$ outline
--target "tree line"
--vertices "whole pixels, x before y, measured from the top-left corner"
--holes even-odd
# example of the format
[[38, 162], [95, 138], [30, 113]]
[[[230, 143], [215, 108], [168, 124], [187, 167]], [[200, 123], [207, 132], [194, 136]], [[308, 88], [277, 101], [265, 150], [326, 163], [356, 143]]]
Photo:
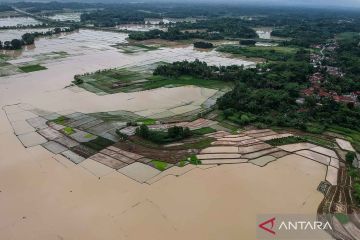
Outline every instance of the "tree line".
[[71, 32], [77, 29], [77, 27], [58, 28], [58, 27], [52, 30], [44, 32], [40, 32], [26, 33], [21, 36], [21, 39], [14, 39], [10, 41], [6, 41], [2, 42], [0, 40], [0, 49], [9, 50], [18, 50], [22, 48], [23, 46], [30, 45], [34, 44], [36, 38], [44, 36], [49, 36], [66, 32]]

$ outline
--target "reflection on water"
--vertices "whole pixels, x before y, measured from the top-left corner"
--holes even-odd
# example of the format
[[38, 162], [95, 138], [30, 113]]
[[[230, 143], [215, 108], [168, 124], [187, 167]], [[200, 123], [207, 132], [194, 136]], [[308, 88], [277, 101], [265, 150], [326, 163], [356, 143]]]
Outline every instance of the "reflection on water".
[[0, 18], [0, 27], [6, 27], [23, 26], [35, 25], [39, 25], [42, 23], [30, 17], [8, 17], [6, 18]]

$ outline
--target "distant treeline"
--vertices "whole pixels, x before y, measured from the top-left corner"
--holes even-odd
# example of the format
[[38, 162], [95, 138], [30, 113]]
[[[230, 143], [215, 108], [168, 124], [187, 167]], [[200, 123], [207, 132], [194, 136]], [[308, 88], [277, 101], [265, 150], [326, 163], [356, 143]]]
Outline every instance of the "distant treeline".
[[0, 4], [0, 12], [12, 11], [13, 10], [11, 6], [3, 4]]
[[0, 30], [17, 29], [21, 29], [36, 28], [44, 28], [49, 27], [49, 25], [45, 23], [40, 23], [38, 24], [25, 25], [9, 26], [2, 26], [1, 25]]
[[286, 43], [289, 45], [295, 45], [304, 47], [308, 47], [315, 44], [324, 43], [328, 39], [334, 38], [336, 34], [344, 32], [360, 32], [360, 18], [348, 19], [343, 19], [336, 17], [326, 17], [314, 20], [313, 18], [303, 19], [300, 21], [289, 24], [285, 24], [274, 29], [271, 33], [272, 36], [288, 38], [292, 39]]
[[70, 2], [63, 2], [51, 1], [49, 2], [21, 2], [11, 3], [11, 5], [15, 7], [20, 8], [26, 9], [27, 12], [34, 13], [38, 13], [42, 11], [61, 11], [67, 9], [78, 10], [82, 9], [97, 8], [103, 8], [108, 5], [100, 3], [90, 3]]
[[135, 9], [131, 6], [125, 6], [120, 8], [101, 10], [88, 13], [81, 14], [81, 22], [86, 23], [91, 23], [95, 25], [93, 26], [100, 27], [113, 27], [119, 24], [128, 23], [144, 23], [145, 18], [160, 18], [160, 14], [143, 11], [138, 11], [140, 10]]
[[135, 40], [161, 39], [170, 40], [170, 41], [179, 40], [184, 40], [196, 38], [200, 39], [211, 40], [217, 40], [225, 38], [218, 33], [200, 32], [189, 32], [187, 31], [183, 32], [176, 28], [169, 28], [168, 31], [162, 31], [157, 29], [146, 32], [134, 32], [129, 34], [129, 38]]
[[215, 18], [217, 19], [204, 20], [198, 21], [194, 23], [187, 22], [183, 22], [176, 24], [176, 27], [181, 30], [200, 29], [206, 30], [206, 32], [215, 32], [219, 34], [224, 37], [241, 38], [254, 38], [259, 37], [254, 30], [246, 25], [242, 19], [236, 18]]

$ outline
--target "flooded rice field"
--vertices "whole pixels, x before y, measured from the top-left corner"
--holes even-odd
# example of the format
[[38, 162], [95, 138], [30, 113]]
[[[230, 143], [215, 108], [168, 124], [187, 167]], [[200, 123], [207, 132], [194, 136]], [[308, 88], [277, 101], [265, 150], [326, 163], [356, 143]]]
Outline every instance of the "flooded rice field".
[[30, 17], [8, 17], [6, 18], [0, 18], [0, 27], [9, 27], [22, 26], [39, 25], [42, 23]]
[[142, 24], [120, 24], [122, 25], [117, 25], [116, 28], [121, 30], [136, 31], [148, 31], [158, 29], [163, 31], [167, 31], [167, 27], [164, 27], [160, 25], [156, 25]]
[[50, 19], [58, 21], [67, 21], [80, 22], [80, 19], [81, 13], [60, 13], [47, 17]]
[[5, 41], [10, 41], [13, 39], [21, 39], [21, 36], [25, 34], [25, 33], [42, 32], [46, 32], [51, 30], [54, 28], [29, 28], [25, 29], [16, 29], [0, 30], [0, 41], [4, 42]]
[[[87, 51], [100, 50], [106, 50], [113, 49], [112, 45], [124, 42], [127, 36], [127, 34], [108, 32], [97, 31], [87, 30], [81, 30], [76, 32], [70, 33], [65, 33], [48, 37], [41, 37], [36, 40], [34, 45], [25, 46], [23, 50], [17, 51], [8, 51], [8, 54], [15, 57], [26, 57], [45, 53], [62, 51], [67, 52], [73, 55], [81, 54]], [[8, 37], [12, 33], [14, 37], [16, 33], [9, 32], [4, 32], [4, 36]], [[27, 31], [23, 30], [20, 35]]]
[[154, 25], [165, 24], [181, 22], [191, 22], [193, 23], [197, 21], [197, 19], [195, 18], [167, 18], [157, 19], [153, 18], [155, 19], [145, 19], [145, 24], [150, 24]]
[[[122, 43], [126, 43], [128, 35], [124, 33], [109, 32], [89, 30], [80, 30], [73, 33], [67, 33], [55, 36], [43, 38], [39, 38], [34, 45], [26, 46], [22, 51], [6, 51], [5, 53], [13, 57], [20, 58], [30, 58], [42, 54], [47, 54], [53, 52], [65, 52], [70, 55], [81, 55], [94, 52], [95, 51], [105, 51], [116, 55], [122, 59], [124, 58], [123, 53], [113, 46]], [[230, 58], [225, 54], [214, 51], [199, 51], [190, 46], [185, 47], [171, 48], [161, 48], [154, 51], [139, 52], [132, 54], [126, 54], [128, 59], [135, 59], [136, 64], [141, 61], [143, 65], [161, 61], [168, 62], [186, 60], [192, 60], [199, 59], [213, 65], [230, 65], [235, 64], [249, 66], [253, 65], [255, 63], [237, 58]], [[11, 30], [7, 30], [8, 32], [4, 32], [4, 36], [15, 36], [16, 33]], [[119, 61], [118, 65], [121, 65], [121, 61]]]
[[262, 28], [256, 28], [254, 29], [258, 35], [260, 39], [271, 39], [271, 36], [272, 28], [266, 27]]

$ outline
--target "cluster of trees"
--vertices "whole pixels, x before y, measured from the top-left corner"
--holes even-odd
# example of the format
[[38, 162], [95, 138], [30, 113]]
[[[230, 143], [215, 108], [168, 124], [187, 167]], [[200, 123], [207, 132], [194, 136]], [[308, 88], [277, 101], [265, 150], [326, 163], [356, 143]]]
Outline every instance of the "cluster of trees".
[[254, 30], [246, 25], [242, 19], [236, 18], [215, 18], [217, 19], [202, 20], [194, 23], [186, 22], [179, 23], [175, 26], [181, 30], [192, 29], [206, 29], [207, 32], [217, 33], [224, 37], [239, 38], [257, 38], [258, 36]]
[[0, 49], [11, 50], [18, 50], [22, 48], [22, 47], [26, 45], [30, 45], [34, 44], [35, 40], [37, 37], [46, 36], [50, 36], [54, 34], [58, 34], [64, 32], [69, 32], [73, 31], [78, 28], [71, 26], [73, 27], [61, 28], [54, 28], [53, 30], [45, 32], [40, 32], [26, 33], [22, 35], [21, 39], [14, 39], [10, 41], [5, 41], [3, 44], [0, 40]]
[[[234, 19], [224, 18], [226, 19], [207, 20], [199, 21], [194, 23], [186, 22], [177, 23], [175, 27], [169, 27], [168, 31], [154, 30], [147, 32], [135, 32], [128, 35], [130, 39], [138, 40], [155, 39], [157, 38], [169, 40], [178, 40], [191, 39], [195, 38], [209, 40], [215, 40], [224, 39], [225, 37], [248, 38], [254, 38], [258, 37], [254, 30], [241, 24], [240, 20]], [[199, 31], [188, 31], [195, 29]], [[205, 29], [207, 31], [200, 31]]]
[[255, 40], [248, 39], [246, 40], [240, 40], [239, 43], [241, 45], [253, 46], [257, 43], [256, 42]]
[[40, 24], [32, 25], [34, 24], [30, 25], [25, 25], [9, 26], [4, 26], [0, 27], [0, 30], [15, 29], [19, 29], [36, 28], [42, 28], [47, 27], [49, 26], [45, 23], [38, 23]]
[[12, 11], [13, 10], [11, 6], [4, 4], [0, 4], [0, 12]]
[[266, 71], [264, 71], [264, 66], [256, 69], [247, 69], [243, 70], [243, 77], [238, 79], [233, 90], [227, 93], [217, 101], [219, 108], [223, 110], [226, 117], [240, 124], [259, 123], [269, 125], [273, 125], [298, 128], [304, 130], [308, 130], [314, 126], [314, 123], [323, 130], [327, 126], [336, 125], [356, 130], [360, 130], [360, 108], [352, 105], [344, 104], [336, 102], [331, 98], [310, 97], [305, 99], [304, 105], [297, 104], [296, 100], [299, 96], [299, 90], [303, 88], [308, 84], [307, 79], [308, 75], [312, 73], [312, 67], [305, 62], [279, 62], [266, 65]]
[[214, 46], [212, 43], [208, 42], [196, 41], [198, 42], [194, 42], [193, 44], [195, 48], [201, 48], [206, 49], [213, 48]]
[[234, 81], [240, 77], [243, 73], [244, 67], [235, 65], [231, 66], [209, 66], [206, 62], [202, 62], [197, 59], [197, 60], [191, 62], [187, 61], [182, 61], [174, 62], [170, 64], [160, 65], [154, 70], [153, 75], [159, 75], [167, 77], [178, 77], [184, 75], [191, 76], [199, 78], [208, 79], [227, 81]]
[[359, 75], [360, 73], [360, 35], [355, 33], [355, 34], [350, 37], [341, 39], [338, 41], [339, 45], [337, 49], [336, 48], [337, 62], [338, 66], [339, 66], [348, 74]]
[[134, 32], [129, 34], [129, 38], [135, 40], [161, 39], [170, 40], [170, 41], [179, 40], [184, 40], [196, 38], [200, 39], [211, 40], [216, 40], [223, 39], [223, 36], [222, 36], [218, 33], [201, 32], [197, 31], [198, 32], [181, 31], [177, 28], [169, 28], [168, 31], [162, 31], [157, 29], [146, 32]]
[[224, 45], [222, 46], [221, 46], [217, 49], [218, 51], [227, 53], [236, 54], [247, 57], [256, 58], [263, 58], [272, 61], [286, 61], [292, 58], [293, 54], [289, 52], [279, 51], [274, 49], [270, 47], [257, 48], [253, 47], [246, 47], [234, 45]]
[[306, 18], [299, 21], [295, 23], [290, 24], [282, 25], [273, 30], [271, 34], [273, 36], [291, 38], [291, 40], [286, 42], [289, 45], [296, 45], [304, 47], [310, 47], [311, 45], [324, 43], [328, 39], [333, 38], [336, 34], [344, 32], [360, 32], [360, 18], [350, 19], [341, 19], [341, 17], [334, 15], [336, 16], [328, 16], [320, 18]]
[[189, 128], [185, 127], [186, 128], [183, 127], [175, 126], [168, 129], [167, 132], [163, 131], [158, 131], [150, 130], [147, 125], [142, 125], [136, 129], [136, 135], [153, 142], [161, 144], [173, 142], [181, 140], [187, 138], [191, 136], [191, 132]]
[[[326, 57], [322, 64], [326, 66], [321, 69], [321, 73], [324, 75], [325, 79], [322, 83], [322, 87], [330, 91], [334, 91], [340, 94], [348, 94], [355, 91], [360, 91], [360, 81], [359, 77], [360, 71], [360, 36], [356, 33], [345, 33], [338, 36], [337, 44], [337, 48], [333, 51], [325, 51]], [[343, 73], [343, 75], [331, 75], [327, 73], [328, 66], [333, 67], [338, 67], [339, 72]]]
[[19, 8], [24, 8], [28, 12], [34, 13], [38, 13], [44, 11], [63, 11], [69, 9], [77, 10], [84, 9], [99, 8], [107, 6], [105, 5], [107, 4], [95, 3], [91, 3], [69, 2], [52, 1], [46, 2], [38, 2], [22, 1], [18, 1], [20, 2], [11, 3], [12, 6]]
[[144, 11], [139, 10], [130, 5], [125, 5], [121, 8], [118, 8], [101, 10], [82, 14], [81, 17], [81, 22], [91, 23], [98, 27], [113, 27], [119, 24], [130, 23], [144, 23], [145, 18], [160, 18], [160, 14]]

